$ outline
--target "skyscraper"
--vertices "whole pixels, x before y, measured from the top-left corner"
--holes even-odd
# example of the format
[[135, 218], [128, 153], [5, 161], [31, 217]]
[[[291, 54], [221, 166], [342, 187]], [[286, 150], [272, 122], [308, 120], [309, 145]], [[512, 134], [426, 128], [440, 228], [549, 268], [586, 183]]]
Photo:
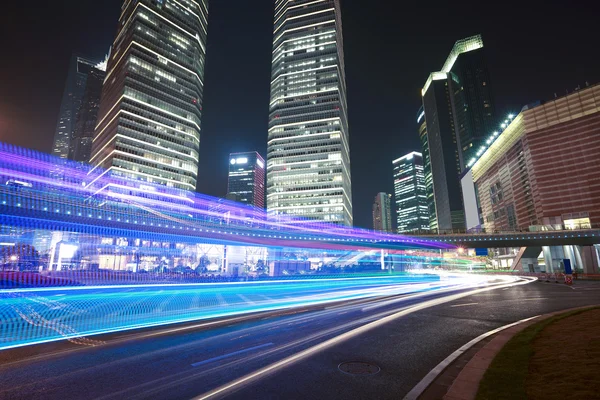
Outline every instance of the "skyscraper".
[[267, 208], [270, 215], [290, 214], [312, 219], [347, 225], [352, 225], [352, 202], [348, 129], [341, 14], [339, 0], [299, 0], [291, 2], [286, 0], [276, 0], [274, 21], [272, 71], [267, 163]]
[[391, 195], [383, 192], [379, 192], [375, 197], [372, 210], [373, 216], [373, 229], [377, 231], [392, 232], [393, 230], [392, 226], [391, 213]]
[[264, 208], [265, 182], [265, 162], [258, 152], [244, 152], [230, 154], [229, 159], [228, 193], [227, 198], [246, 204], [260, 208]]
[[68, 74], [62, 98], [59, 113], [52, 149], [52, 155], [65, 159], [69, 158], [70, 148], [71, 148], [77, 120], [86, 88], [86, 84], [90, 73], [94, 71], [99, 71], [95, 67], [98, 63], [81, 56], [75, 55], [70, 58]]
[[89, 162], [91, 155], [92, 142], [97, 119], [101, 96], [103, 82], [106, 75], [106, 71], [98, 68], [93, 68], [88, 75], [82, 99], [80, 108], [78, 113], [73, 136], [69, 150], [69, 159], [82, 162]]
[[423, 105], [427, 134], [427, 142], [423, 151], [428, 154], [430, 159], [437, 226], [439, 230], [465, 229], [465, 218], [459, 177], [478, 150], [482, 142], [489, 134], [494, 125], [494, 113], [489, 76], [486, 65], [482, 37], [477, 35], [456, 42], [441, 71], [431, 73], [422, 90]]
[[197, 179], [202, 105], [208, 7], [207, 0], [141, 0], [123, 2], [118, 30], [109, 60], [92, 150], [91, 164], [109, 170], [111, 175], [193, 191], [196, 187]]
[[427, 125], [425, 119], [425, 115], [423, 107], [421, 106], [417, 115], [417, 121], [419, 136], [423, 151], [423, 169], [425, 185], [425, 189], [427, 200], [427, 204], [429, 212], [430, 229], [434, 231], [437, 230], [437, 222], [433, 189], [433, 182], [431, 168], [431, 164], [429, 152], [427, 133]]
[[424, 173], [423, 170], [423, 157], [421, 153], [416, 152], [412, 152], [393, 161], [393, 171], [397, 226], [398, 233], [430, 231], [429, 211], [427, 199]]

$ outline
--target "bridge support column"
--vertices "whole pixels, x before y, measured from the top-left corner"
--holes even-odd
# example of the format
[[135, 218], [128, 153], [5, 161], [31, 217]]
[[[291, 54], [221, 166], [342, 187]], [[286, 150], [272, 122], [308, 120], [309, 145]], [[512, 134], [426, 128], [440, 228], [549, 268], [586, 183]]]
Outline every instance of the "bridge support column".
[[552, 273], [554, 272], [553, 263], [553, 259], [552, 255], [551, 248], [550, 246], [542, 246], [543, 258], [544, 258], [545, 266], [545, 272], [548, 273]]
[[575, 246], [576, 248], [575, 253], [579, 253], [579, 257], [582, 261], [581, 265], [583, 269], [584, 274], [600, 274], [600, 263], [599, 258], [598, 251], [597, 247], [593, 245], [588, 246]]

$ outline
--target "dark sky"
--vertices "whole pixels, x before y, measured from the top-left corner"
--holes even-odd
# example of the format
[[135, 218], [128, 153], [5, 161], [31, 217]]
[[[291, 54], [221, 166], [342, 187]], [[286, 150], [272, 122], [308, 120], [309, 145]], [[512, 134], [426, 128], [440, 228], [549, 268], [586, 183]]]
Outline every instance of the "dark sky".
[[[580, 85], [600, 82], [600, 29], [592, 1], [558, 1], [482, 2], [342, 0], [349, 113], [355, 226], [371, 227], [371, 205], [377, 191], [392, 192], [391, 160], [419, 148], [415, 116], [420, 104], [419, 91], [431, 71], [439, 70], [456, 39], [479, 33], [483, 34], [497, 107], [499, 113], [518, 112], [523, 105], [538, 100], [550, 99]], [[36, 0], [32, 2], [11, 2], [12, 9], [4, 8], [0, 36], [0, 140], [48, 152], [51, 146], [69, 58], [74, 50], [101, 59], [112, 43], [122, 0], [72, 0], [53, 2]], [[269, 0], [211, 0], [201, 142], [199, 192], [223, 197], [226, 190], [228, 152], [255, 150], [266, 156], [273, 2]]]

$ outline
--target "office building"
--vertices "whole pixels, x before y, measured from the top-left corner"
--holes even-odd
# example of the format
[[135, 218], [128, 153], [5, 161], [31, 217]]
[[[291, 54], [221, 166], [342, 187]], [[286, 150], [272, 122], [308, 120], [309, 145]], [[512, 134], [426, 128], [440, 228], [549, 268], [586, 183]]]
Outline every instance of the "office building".
[[429, 154], [430, 159], [437, 227], [441, 231], [466, 229], [460, 182], [460, 175], [466, 168], [487, 136], [492, 131], [495, 118], [489, 76], [486, 65], [483, 41], [480, 34], [457, 41], [440, 71], [431, 73], [422, 90], [423, 106], [427, 133], [427, 142], [424, 152]]
[[285, 0], [276, 0], [273, 37], [272, 74], [268, 136], [267, 173], [267, 209], [271, 216], [289, 214], [311, 219], [352, 226], [352, 202], [349, 141], [341, 16], [339, 0], [300, 0], [292, 2]]
[[466, 208], [472, 208], [475, 201], [481, 209], [480, 218], [484, 228], [489, 231], [544, 229], [560, 227], [567, 229], [591, 227], [600, 223], [600, 145], [600, 85], [594, 85], [553, 100], [524, 107], [520, 114], [508, 117], [497, 130], [490, 135], [468, 174], [463, 179], [463, 187], [473, 187], [467, 192], [476, 194], [465, 199]]
[[393, 166], [394, 188], [396, 211], [396, 225], [398, 233], [419, 232], [426, 232], [430, 231], [429, 209], [427, 203], [427, 198], [422, 154], [417, 152], [412, 152], [397, 159], [392, 162]]
[[196, 190], [202, 109], [208, 4], [207, 0], [142, 0], [123, 2], [118, 30], [107, 65], [107, 71], [93, 144], [91, 162], [96, 167], [101, 167], [113, 177], [122, 177], [142, 183], [152, 183], [189, 191]]
[[391, 232], [393, 231], [391, 215], [391, 195], [383, 192], [379, 192], [375, 197], [372, 210], [373, 218], [373, 229], [377, 231]]
[[102, 90], [102, 86], [106, 75], [106, 71], [97, 66], [90, 71], [87, 77], [85, 88], [82, 98], [81, 105], [78, 113], [71, 143], [69, 150], [69, 159], [81, 162], [89, 163], [91, 156], [92, 142], [96, 125]]
[[70, 58], [68, 73], [61, 102], [57, 124], [53, 142], [51, 154], [64, 159], [68, 159], [72, 147], [74, 134], [79, 113], [86, 90], [88, 78], [89, 74], [96, 75], [101, 73], [97, 67], [98, 63], [87, 58], [75, 54]]
[[235, 201], [260, 208], [264, 208], [265, 188], [265, 162], [258, 152], [244, 152], [230, 154], [229, 159], [228, 191], [227, 198]]
[[427, 202], [429, 217], [429, 223], [431, 231], [437, 231], [437, 222], [433, 189], [433, 184], [427, 134], [427, 126], [423, 106], [421, 106], [417, 115], [417, 122], [419, 137], [423, 151], [423, 169]]

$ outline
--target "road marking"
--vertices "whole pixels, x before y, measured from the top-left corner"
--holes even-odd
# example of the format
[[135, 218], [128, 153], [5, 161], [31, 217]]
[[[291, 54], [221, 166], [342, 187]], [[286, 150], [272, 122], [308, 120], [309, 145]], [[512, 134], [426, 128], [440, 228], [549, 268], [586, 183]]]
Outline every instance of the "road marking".
[[245, 296], [241, 294], [237, 294], [237, 296], [243, 300], [246, 303], [250, 304], [255, 305], [256, 303]]
[[283, 368], [326, 349], [392, 321], [415, 312], [479, 293], [501, 288], [526, 284], [533, 282], [538, 278], [529, 278], [525, 277], [518, 281], [496, 286], [473, 290], [423, 302], [424, 303], [407, 308], [366, 324], [337, 336], [264, 367], [201, 395], [195, 397], [195, 400], [206, 400], [217, 396], [221, 396], [226, 392], [241, 385], [246, 384]]
[[473, 339], [458, 349], [445, 359], [427, 374], [402, 400], [417, 400], [422, 394], [441, 373], [454, 361], [473, 346], [482, 340], [494, 334], [511, 327], [539, 317], [539, 315], [533, 317], [521, 320], [495, 329], [485, 333]]
[[480, 304], [475, 302], [476, 303], [467, 303], [454, 305], [450, 305], [450, 307], [458, 307], [474, 305]]
[[210, 363], [216, 361], [228, 358], [237, 355], [246, 353], [255, 350], [256, 350], [274, 345], [271, 342], [260, 345], [244, 349], [234, 352], [212, 358], [195, 363], [191, 364], [192, 367], [196, 367]]
[[523, 300], [521, 301], [527, 301], [542, 300], [549, 299], [546, 297], [538, 297], [534, 298], [530, 298], [520, 299], [515, 299], [515, 300], [519, 301]]

